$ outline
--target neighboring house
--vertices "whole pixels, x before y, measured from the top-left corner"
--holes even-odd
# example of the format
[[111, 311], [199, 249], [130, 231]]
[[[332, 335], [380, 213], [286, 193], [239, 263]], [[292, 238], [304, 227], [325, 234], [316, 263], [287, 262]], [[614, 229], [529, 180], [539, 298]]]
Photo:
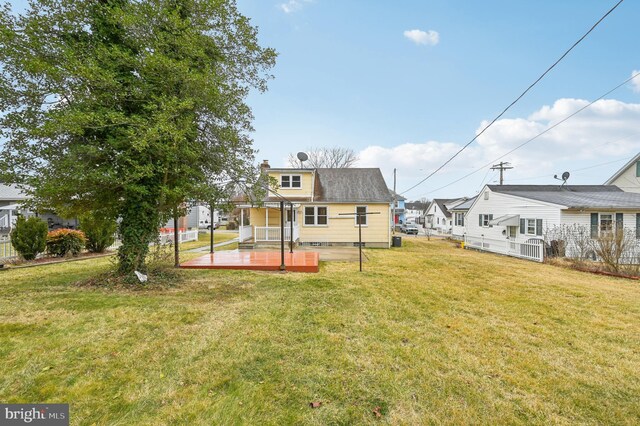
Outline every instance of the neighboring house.
[[466, 233], [465, 217], [469, 209], [477, 197], [473, 197], [454, 206], [449, 209], [451, 213], [452, 217], [452, 238], [460, 240], [464, 240], [464, 237]]
[[[284, 217], [285, 241], [289, 241], [293, 226], [293, 240], [302, 245], [345, 245], [350, 246], [357, 245], [359, 228], [355, 213], [360, 212], [373, 213], [362, 218], [362, 241], [366, 247], [390, 247], [391, 233], [391, 205], [393, 201], [379, 168], [343, 168], [327, 169], [270, 168], [265, 160], [262, 166], [264, 173], [277, 180], [279, 186], [275, 191], [271, 190], [261, 203], [250, 203], [245, 198], [235, 199], [236, 204], [241, 210], [241, 223], [249, 213], [249, 225], [240, 228], [240, 238], [243, 243], [276, 243], [280, 241], [280, 229], [281, 221], [280, 202], [286, 198]], [[293, 203], [293, 212], [289, 203]]]
[[425, 225], [427, 228], [434, 229], [441, 233], [450, 233], [452, 229], [452, 216], [449, 208], [453, 207], [467, 200], [467, 198], [457, 198], [455, 199], [434, 199], [430, 204], [425, 214]]
[[427, 210], [429, 203], [423, 202], [405, 202], [405, 214], [407, 222], [412, 222], [420, 224], [424, 224], [424, 215]]
[[605, 183], [605, 185], [615, 185], [626, 192], [633, 192], [640, 193], [640, 153], [639, 153], [619, 170], [610, 178]]
[[9, 234], [16, 222], [18, 214], [25, 214], [29, 212], [21, 207], [22, 203], [27, 200], [27, 196], [15, 185], [8, 185], [0, 184], [0, 236], [5, 236]]
[[395, 214], [393, 222], [395, 224], [402, 224], [406, 222], [405, 205], [406, 198], [396, 193], [392, 190], [389, 190], [392, 198], [395, 202], [395, 210], [393, 205], [393, 201], [392, 202], [392, 213]]
[[486, 185], [469, 208], [465, 217], [466, 241], [467, 245], [494, 251], [507, 250], [506, 254], [522, 257], [542, 259], [542, 252], [525, 253], [528, 248], [518, 244], [535, 244], [556, 227], [578, 225], [589, 231], [592, 238], [598, 237], [600, 232], [608, 232], [618, 226], [633, 229], [640, 237], [640, 194], [622, 191], [618, 186], [609, 185]]

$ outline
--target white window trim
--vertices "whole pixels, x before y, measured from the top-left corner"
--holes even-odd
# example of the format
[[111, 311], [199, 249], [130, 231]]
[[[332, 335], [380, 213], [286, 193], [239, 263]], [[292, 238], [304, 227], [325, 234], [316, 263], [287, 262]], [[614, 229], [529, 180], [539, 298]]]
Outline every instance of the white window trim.
[[[491, 219], [490, 218], [490, 214], [481, 214], [482, 218], [482, 223], [484, 223], [480, 226], [483, 228], [488, 228], [490, 227], [489, 223]], [[486, 217], [486, 225], [484, 225], [485, 219]]]
[[[536, 236], [537, 234], [537, 225], [536, 227], [537, 220], [534, 218], [524, 218], [525, 222], [525, 231], [524, 235], [532, 236]], [[533, 233], [529, 233], [529, 224], [531, 220], [533, 223]]]
[[[294, 190], [298, 190], [302, 189], [302, 175], [296, 174], [283, 174], [281, 175], [280, 176], [280, 188], [285, 189]], [[300, 178], [300, 186], [298, 187], [293, 187], [293, 177], [296, 176]], [[289, 185], [291, 186], [283, 186], [283, 177], [289, 177]]]
[[[354, 218], [354, 226], [357, 227], [359, 226], [358, 223], [357, 218], [358, 220], [357, 209], [360, 207], [364, 207], [365, 209], [365, 213], [368, 213], [368, 206], [366, 205], [356, 205], [355, 208], [355, 212], [356, 214]], [[360, 226], [365, 227], [368, 227], [368, 219], [367, 215], [364, 216], [365, 223], [364, 223]]]
[[[303, 214], [302, 227], [329, 227], [329, 218], [330, 218], [328, 206], [322, 205], [316, 206], [303, 206]], [[327, 224], [317, 224], [318, 218], [318, 208], [326, 208], [326, 214]], [[306, 224], [306, 208], [314, 208], [314, 213], [313, 217], [315, 222], [312, 224]]]

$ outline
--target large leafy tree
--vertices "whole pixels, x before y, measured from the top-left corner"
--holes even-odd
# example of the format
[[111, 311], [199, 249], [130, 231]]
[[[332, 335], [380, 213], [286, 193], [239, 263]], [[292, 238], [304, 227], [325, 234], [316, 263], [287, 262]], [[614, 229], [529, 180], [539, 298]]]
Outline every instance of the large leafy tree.
[[0, 167], [5, 179], [21, 184], [30, 192], [35, 207], [53, 208], [66, 215], [80, 215], [87, 212], [109, 218], [119, 218], [119, 230], [124, 242], [118, 253], [120, 271], [144, 270], [148, 245], [156, 236], [159, 225], [181, 205], [202, 191], [202, 184], [222, 175], [239, 175], [247, 173], [254, 154], [248, 133], [251, 129], [252, 113], [244, 101], [250, 90], [266, 91], [269, 70], [275, 62], [275, 51], [258, 45], [256, 28], [239, 13], [233, 0], [32, 0], [25, 14], [14, 14], [6, 4], [0, 12], [0, 132], [5, 140]]

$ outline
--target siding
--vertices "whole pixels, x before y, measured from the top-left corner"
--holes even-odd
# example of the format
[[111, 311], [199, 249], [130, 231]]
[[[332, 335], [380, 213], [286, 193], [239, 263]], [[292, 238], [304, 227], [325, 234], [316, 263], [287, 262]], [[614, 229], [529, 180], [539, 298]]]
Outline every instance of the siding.
[[[355, 213], [356, 207], [366, 204], [326, 204], [316, 203], [316, 205], [328, 206], [328, 226], [305, 226], [303, 215], [299, 215], [300, 233], [301, 242], [323, 242], [350, 243], [358, 241], [358, 227], [353, 216], [340, 216], [340, 213]], [[380, 215], [367, 215], [367, 226], [362, 226], [362, 240], [366, 243], [381, 243], [387, 246], [389, 245], [390, 221], [390, 206], [387, 204], [367, 204], [368, 208], [367, 212], [380, 212]]]
[[314, 172], [301, 172], [293, 171], [291, 172], [269, 172], [269, 176], [275, 178], [278, 182], [278, 186], [280, 183], [280, 179], [281, 175], [301, 175], [301, 188], [280, 188], [276, 191], [284, 197], [313, 197], [313, 188]]
[[637, 163], [635, 162], [629, 166], [617, 179], [610, 183], [617, 186], [621, 189], [626, 192], [631, 192], [640, 193], [640, 177], [637, 177], [637, 170], [636, 172]]

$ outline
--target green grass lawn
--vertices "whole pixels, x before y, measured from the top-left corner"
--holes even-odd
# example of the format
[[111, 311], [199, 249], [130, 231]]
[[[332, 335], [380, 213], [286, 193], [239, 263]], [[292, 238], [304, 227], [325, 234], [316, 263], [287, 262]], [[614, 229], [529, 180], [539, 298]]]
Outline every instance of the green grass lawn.
[[[640, 423], [640, 283], [592, 275], [552, 266], [454, 248], [450, 242], [410, 239], [401, 250], [368, 250], [364, 273], [357, 273], [357, 263], [323, 263], [319, 274], [287, 274], [233, 271], [183, 270], [184, 284], [171, 289], [134, 291], [79, 288], [72, 283], [108, 269], [108, 258], [0, 272], [0, 402], [70, 402], [72, 424], [203, 424], [541, 424], [636, 424]], [[320, 408], [310, 408], [309, 402], [322, 402]]]
[[[187, 250], [201, 247], [205, 247], [210, 245], [210, 233], [198, 233], [198, 241], [193, 241], [187, 242], [180, 244], [180, 250]], [[215, 244], [231, 240], [238, 237], [238, 233], [223, 233], [214, 231], [214, 244]]]

